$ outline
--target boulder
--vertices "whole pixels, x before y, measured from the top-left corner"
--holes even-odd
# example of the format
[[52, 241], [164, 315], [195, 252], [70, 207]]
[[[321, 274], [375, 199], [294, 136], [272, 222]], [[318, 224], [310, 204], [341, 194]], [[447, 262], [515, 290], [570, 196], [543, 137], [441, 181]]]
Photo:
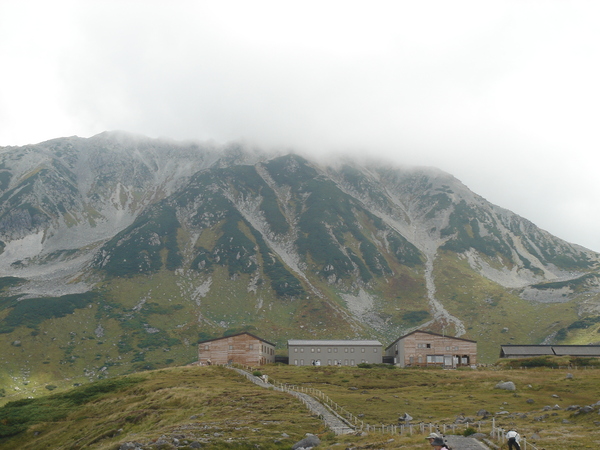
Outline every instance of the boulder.
[[136, 444], [132, 442], [127, 442], [120, 445], [119, 450], [133, 450], [137, 448], [138, 448]]
[[500, 383], [496, 384], [495, 389], [501, 389], [505, 390], [514, 391], [516, 390], [516, 387], [514, 383], [515, 382], [509, 381], [505, 382], [498, 382]]
[[409, 413], [405, 413], [397, 419], [399, 420], [397, 421], [407, 423], [414, 419], [413, 418], [413, 417], [408, 414]]
[[311, 448], [317, 447], [320, 443], [320, 439], [315, 435], [309, 434], [303, 439], [292, 446], [292, 450], [313, 449]]

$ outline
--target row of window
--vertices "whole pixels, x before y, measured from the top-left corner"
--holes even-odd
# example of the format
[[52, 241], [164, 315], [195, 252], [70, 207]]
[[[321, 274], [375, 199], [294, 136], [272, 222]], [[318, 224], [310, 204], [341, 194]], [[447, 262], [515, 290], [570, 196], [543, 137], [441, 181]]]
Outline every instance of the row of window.
[[[327, 365], [331, 366], [332, 365], [336, 366], [338, 365], [342, 365], [342, 364], [342, 360], [336, 360], [328, 359], [327, 361]], [[343, 360], [343, 365], [349, 366], [348, 365], [352, 366], [356, 365], [354, 359], [347, 359]], [[305, 365], [304, 359], [294, 359], [294, 365], [298, 365], [302, 366]], [[321, 360], [315, 360], [310, 363], [314, 365], [320, 366], [322, 364]], [[361, 363], [365, 363], [366, 361], [365, 359], [361, 359]]]
[[[431, 348], [431, 343], [417, 343], [417, 348]], [[448, 350], [457, 350], [460, 348], [457, 346], [446, 346], [445, 349]]]
[[[260, 349], [263, 354], [267, 354], [272, 355], [276, 352], [275, 351], [272, 347], [261, 345], [261, 349]], [[210, 345], [205, 343], [204, 347], [204, 351], [209, 351], [210, 349]], [[248, 350], [253, 350], [254, 348], [254, 344], [248, 344]], [[227, 350], [232, 350], [234, 349], [234, 345], [229, 345]], [[237, 350], [238, 349], [244, 349], [242, 345], [236, 345]]]
[[[327, 352], [330, 353], [338, 353], [338, 348], [336, 347], [332, 347], [334, 348], [327, 348]], [[311, 348], [310, 351], [312, 353], [321, 353], [321, 348], [317, 346], [316, 350], [315, 348]], [[353, 353], [355, 352], [355, 348], [344, 348], [344, 352], [347, 353]], [[304, 353], [304, 348], [294, 348], [294, 353]], [[366, 352], [366, 348], [361, 348], [361, 352], [364, 353]], [[373, 348], [373, 353], [377, 353], [377, 348]]]
[[[444, 360], [445, 356], [443, 355], [426, 355], [426, 363], [431, 364], [442, 364], [446, 361]], [[452, 360], [454, 364], [461, 364], [465, 365], [469, 364], [469, 356], [467, 355], [461, 356], [456, 356], [452, 356]], [[423, 364], [423, 355], [417, 355], [417, 361], [419, 364]], [[414, 356], [409, 356], [409, 364], [414, 364], [415, 361]]]

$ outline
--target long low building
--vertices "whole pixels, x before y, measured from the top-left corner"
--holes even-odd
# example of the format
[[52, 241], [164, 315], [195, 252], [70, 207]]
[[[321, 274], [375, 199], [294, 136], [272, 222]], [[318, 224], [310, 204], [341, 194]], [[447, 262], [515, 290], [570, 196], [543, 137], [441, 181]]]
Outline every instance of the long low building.
[[593, 357], [600, 357], [600, 345], [501, 345], [500, 358], [524, 358], [550, 355], [555, 356]]
[[298, 366], [311, 365], [335, 365], [354, 366], [362, 363], [377, 364], [381, 364], [383, 360], [382, 349], [382, 345], [379, 341], [373, 340], [288, 340], [288, 346], [289, 364]]

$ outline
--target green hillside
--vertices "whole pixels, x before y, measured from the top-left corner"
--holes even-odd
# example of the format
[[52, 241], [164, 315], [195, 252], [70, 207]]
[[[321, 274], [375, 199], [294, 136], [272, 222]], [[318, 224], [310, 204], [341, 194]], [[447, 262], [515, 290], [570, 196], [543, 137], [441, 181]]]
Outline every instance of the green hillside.
[[[205, 448], [289, 448], [308, 433], [319, 435], [323, 448], [391, 448], [423, 446], [423, 434], [390, 435], [373, 432], [337, 436], [325, 427], [319, 418], [310, 414], [303, 404], [291, 395], [258, 387], [234, 371], [226, 368], [190, 366], [157, 370], [99, 381], [70, 389], [58, 388], [52, 393], [34, 398], [4, 402], [0, 410], [0, 449], [91, 449], [116, 450], [126, 442], [138, 442], [144, 449]], [[592, 448], [600, 436], [600, 432], [594, 423], [598, 413], [598, 405], [587, 412], [570, 405], [588, 405], [598, 401], [589, 394], [600, 392], [600, 369], [571, 368], [572, 376], [567, 377], [567, 370], [542, 368], [524, 370], [496, 369], [463, 370], [327, 367], [298, 367], [271, 365], [260, 369], [273, 382], [318, 389], [370, 425], [397, 424], [398, 416], [408, 412], [416, 422], [447, 424], [449, 433], [457, 417], [464, 417], [471, 421], [481, 420], [481, 431], [489, 432], [492, 418], [476, 415], [486, 409], [499, 427], [517, 426], [520, 433], [539, 448], [556, 449]], [[515, 391], [496, 389], [500, 381], [512, 381], [517, 386]], [[559, 408], [546, 411], [544, 407], [558, 404]], [[570, 363], [564, 360], [555, 360], [554, 364]]]

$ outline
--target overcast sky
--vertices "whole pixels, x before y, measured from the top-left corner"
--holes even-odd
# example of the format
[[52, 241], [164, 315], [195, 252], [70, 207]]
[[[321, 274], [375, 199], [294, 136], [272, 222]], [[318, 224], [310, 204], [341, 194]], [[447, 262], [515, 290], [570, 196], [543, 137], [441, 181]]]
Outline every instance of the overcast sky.
[[334, 1], [91, 1], [0, 1], [0, 146], [28, 144], [70, 135], [88, 137], [106, 130], [124, 130], [151, 136], [228, 142], [240, 139], [267, 148], [288, 148], [315, 154], [358, 154], [389, 159], [397, 163], [435, 166], [450, 173], [491, 202], [511, 210], [561, 238], [600, 252], [600, 137], [600, 2], [596, 1]]

